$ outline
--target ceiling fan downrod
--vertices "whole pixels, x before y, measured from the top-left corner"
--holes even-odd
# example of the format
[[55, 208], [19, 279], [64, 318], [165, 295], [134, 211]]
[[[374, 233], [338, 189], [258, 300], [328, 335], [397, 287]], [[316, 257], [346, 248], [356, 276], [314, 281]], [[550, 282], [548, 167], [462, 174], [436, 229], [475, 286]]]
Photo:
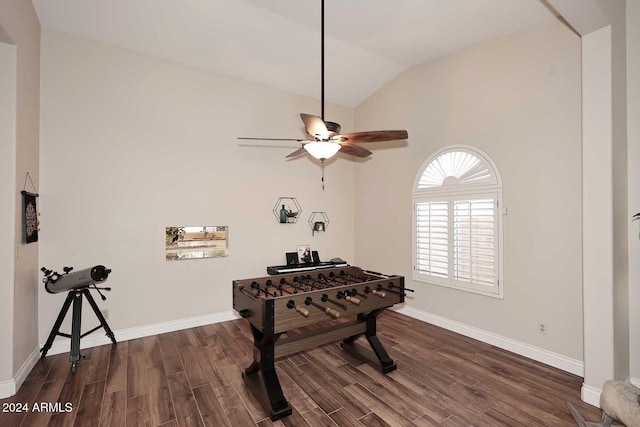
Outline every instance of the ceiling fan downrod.
[[325, 114], [324, 107], [325, 109], [324, 94], [325, 89], [324, 86], [324, 72], [325, 68], [324, 59], [324, 37], [325, 39], [324, 32], [324, 0], [321, 0], [321, 118], [324, 123], [325, 119]]
[[[324, 56], [324, 0], [321, 0], [321, 119], [324, 123], [325, 119], [325, 112], [324, 89], [325, 91], [324, 82], [324, 70], [325, 72]], [[321, 160], [322, 177], [321, 178], [321, 187], [323, 191], [325, 190], [324, 173], [324, 166], [325, 168], [324, 160]]]

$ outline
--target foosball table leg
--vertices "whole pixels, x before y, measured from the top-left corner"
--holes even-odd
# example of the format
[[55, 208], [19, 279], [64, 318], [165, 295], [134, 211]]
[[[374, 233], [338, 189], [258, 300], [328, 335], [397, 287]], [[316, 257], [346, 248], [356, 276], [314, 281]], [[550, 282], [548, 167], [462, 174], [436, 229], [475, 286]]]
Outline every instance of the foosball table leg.
[[366, 336], [369, 343], [381, 364], [381, 369], [383, 373], [387, 373], [397, 369], [397, 365], [389, 356], [384, 347], [377, 337], [378, 336], [372, 335], [374, 336]]
[[[384, 308], [365, 313], [358, 314], [358, 320], [366, 323], [366, 329], [364, 335], [369, 343], [377, 359], [381, 366], [381, 370], [383, 373], [387, 373], [397, 369], [397, 364], [390, 358], [383, 345], [377, 337], [377, 330], [376, 323], [378, 315], [386, 309]], [[355, 340], [364, 334], [357, 334], [343, 340], [342, 347], [345, 350], [367, 359], [373, 359], [367, 355], [357, 352], [354, 345]]]
[[285, 398], [275, 369], [275, 343], [279, 337], [279, 334], [269, 336], [265, 335], [252, 325], [251, 328], [254, 339], [254, 360], [250, 366], [243, 371], [243, 377], [245, 381], [250, 387], [258, 399], [262, 401], [263, 407], [268, 408], [270, 419], [275, 421], [292, 414], [292, 409]]

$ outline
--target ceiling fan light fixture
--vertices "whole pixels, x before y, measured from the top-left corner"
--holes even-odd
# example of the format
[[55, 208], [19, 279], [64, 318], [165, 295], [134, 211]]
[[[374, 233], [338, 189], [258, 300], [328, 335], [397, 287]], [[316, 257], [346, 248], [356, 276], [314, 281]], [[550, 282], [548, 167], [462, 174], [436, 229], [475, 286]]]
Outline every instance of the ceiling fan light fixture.
[[304, 145], [304, 149], [311, 155], [316, 158], [323, 161], [333, 156], [340, 150], [341, 146], [337, 143], [333, 142], [321, 141], [314, 141], [308, 143]]

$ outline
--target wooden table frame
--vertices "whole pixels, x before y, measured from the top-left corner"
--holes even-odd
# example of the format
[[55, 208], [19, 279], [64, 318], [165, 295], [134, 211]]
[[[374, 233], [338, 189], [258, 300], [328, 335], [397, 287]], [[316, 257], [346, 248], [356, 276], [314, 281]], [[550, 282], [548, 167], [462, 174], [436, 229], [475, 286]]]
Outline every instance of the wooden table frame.
[[[386, 307], [366, 313], [359, 313], [356, 320], [302, 333], [280, 340], [282, 333], [266, 334], [251, 324], [251, 329], [254, 340], [254, 362], [244, 370], [243, 377], [268, 411], [272, 422], [292, 414], [292, 410], [284, 395], [276, 372], [275, 359], [315, 346], [324, 344], [342, 339], [342, 349], [369, 362], [379, 363], [382, 373], [387, 373], [397, 369], [397, 365], [389, 356], [376, 334], [376, 324], [377, 316], [384, 311]], [[358, 350], [354, 343], [361, 335], [367, 339], [375, 357]]]

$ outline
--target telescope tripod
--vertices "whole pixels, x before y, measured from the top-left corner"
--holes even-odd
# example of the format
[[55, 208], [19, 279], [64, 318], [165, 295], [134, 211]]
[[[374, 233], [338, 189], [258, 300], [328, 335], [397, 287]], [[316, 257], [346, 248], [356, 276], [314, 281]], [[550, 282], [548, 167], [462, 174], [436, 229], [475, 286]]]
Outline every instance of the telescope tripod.
[[[80, 358], [80, 339], [100, 328], [104, 328], [106, 334], [111, 340], [113, 344], [117, 344], [113, 333], [99, 309], [87, 286], [86, 288], [68, 291], [68, 295], [46, 342], [41, 351], [42, 352], [41, 359], [44, 358], [51, 347], [56, 336], [63, 336], [71, 339], [71, 348], [70, 355], [71, 369], [74, 374], [76, 370], [77, 363]], [[81, 335], [82, 300], [84, 295], [100, 322], [100, 325]], [[59, 332], [59, 329], [72, 303], [73, 303], [72, 322], [72, 330], [71, 334]]]

